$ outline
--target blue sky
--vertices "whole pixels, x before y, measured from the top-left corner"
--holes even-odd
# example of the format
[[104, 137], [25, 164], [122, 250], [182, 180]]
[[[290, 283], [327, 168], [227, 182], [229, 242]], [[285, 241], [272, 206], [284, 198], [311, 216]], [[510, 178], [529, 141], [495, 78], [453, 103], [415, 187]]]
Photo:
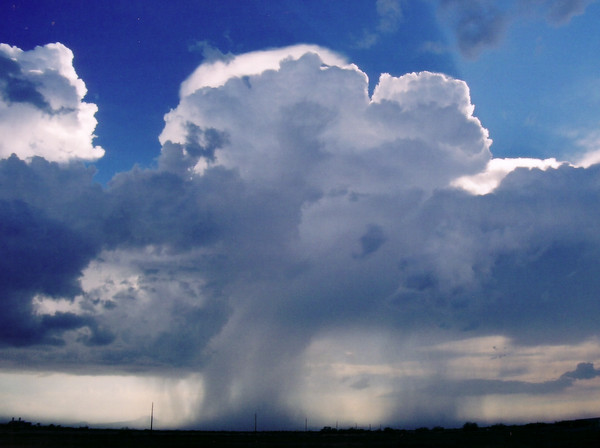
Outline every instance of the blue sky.
[[474, 1], [395, 0], [328, 2], [286, 0], [277, 2], [131, 1], [125, 2], [25, 1], [0, 4], [0, 186], [0, 295], [4, 311], [0, 318], [0, 416], [17, 416], [36, 421], [147, 426], [150, 403], [155, 402], [155, 423], [165, 428], [250, 429], [256, 412], [264, 429], [298, 429], [308, 417], [314, 429], [335, 424], [406, 427], [553, 420], [597, 415], [600, 355], [598, 324], [598, 182], [600, 101], [599, 2], [583, 0]]

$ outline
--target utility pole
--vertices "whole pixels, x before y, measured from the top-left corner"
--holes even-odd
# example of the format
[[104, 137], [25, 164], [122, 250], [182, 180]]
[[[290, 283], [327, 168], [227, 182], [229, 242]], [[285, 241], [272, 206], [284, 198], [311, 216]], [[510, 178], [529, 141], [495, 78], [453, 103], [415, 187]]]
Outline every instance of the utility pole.
[[254, 417], [254, 431], [256, 434], [257, 430], [257, 415], [255, 412]]
[[307, 418], [305, 418], [305, 433], [307, 430]]
[[153, 403], [152, 401], [151, 414], [151, 419], [150, 423], [151, 423], [150, 427], [150, 431], [154, 430], [153, 429]]

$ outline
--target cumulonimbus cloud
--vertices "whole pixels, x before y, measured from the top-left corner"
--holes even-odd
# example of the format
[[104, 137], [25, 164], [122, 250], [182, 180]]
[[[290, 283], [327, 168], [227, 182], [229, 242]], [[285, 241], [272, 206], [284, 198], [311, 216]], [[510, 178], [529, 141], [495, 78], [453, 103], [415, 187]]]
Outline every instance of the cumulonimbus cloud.
[[[448, 340], [460, 345], [466, 337], [488, 346], [488, 338], [502, 336], [516, 347], [580, 344], [597, 333], [598, 302], [593, 299], [600, 273], [596, 261], [600, 252], [597, 165], [579, 169], [567, 164], [510, 162], [491, 188], [478, 196], [456, 187], [456, 180], [483, 174], [493, 160], [488, 132], [477, 118], [466, 83], [442, 74], [425, 72], [395, 77], [383, 74], [371, 97], [365, 73], [329, 51], [311, 45], [230, 57], [227, 63], [202, 65], [183, 85], [179, 104], [166, 116], [157, 168], [118, 173], [105, 188], [93, 183], [93, 171], [80, 164], [62, 164], [34, 157], [27, 163], [15, 155], [0, 162], [0, 211], [3, 215], [0, 243], [21, 261], [3, 266], [1, 302], [12, 326], [0, 334], [4, 368], [19, 363], [30, 368], [93, 372], [150, 372], [168, 375], [195, 373], [200, 389], [192, 423], [233, 426], [255, 412], [270, 416], [272, 427], [285, 427], [300, 411], [364, 421], [374, 415], [388, 423], [394, 414], [429, 416], [420, 403], [434, 398], [430, 384], [456, 374], [462, 378], [436, 408], [459, 420], [457, 408], [466, 387], [491, 386], [496, 392], [526, 390], [524, 376], [539, 374], [541, 368], [515, 357], [520, 375], [497, 369], [483, 378], [466, 378], [455, 347], [439, 349], [433, 357], [429, 348]], [[39, 96], [25, 84], [27, 107], [46, 107]], [[583, 359], [569, 359], [569, 367], [550, 353], [540, 365], [554, 361], [563, 373]], [[468, 362], [483, 369], [490, 363], [477, 352]], [[596, 362], [591, 342], [576, 355]], [[584, 366], [569, 375], [576, 379], [596, 372]], [[563, 389], [539, 387], [539, 394], [558, 393]], [[401, 405], [388, 400], [401, 394]], [[35, 261], [36, 275], [27, 269]]]

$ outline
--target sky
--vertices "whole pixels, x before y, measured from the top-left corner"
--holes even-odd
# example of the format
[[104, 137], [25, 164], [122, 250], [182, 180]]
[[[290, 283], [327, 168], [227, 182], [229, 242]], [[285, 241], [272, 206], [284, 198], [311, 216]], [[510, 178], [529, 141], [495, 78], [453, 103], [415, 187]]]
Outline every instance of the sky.
[[600, 30], [600, 3], [588, 0], [457, 0], [297, 1], [103, 1], [0, 1], [0, 418], [20, 417], [31, 422], [149, 427], [152, 405], [155, 427], [241, 430], [264, 429], [319, 429], [325, 426], [406, 428], [562, 420], [600, 415], [600, 266], [600, 165]]

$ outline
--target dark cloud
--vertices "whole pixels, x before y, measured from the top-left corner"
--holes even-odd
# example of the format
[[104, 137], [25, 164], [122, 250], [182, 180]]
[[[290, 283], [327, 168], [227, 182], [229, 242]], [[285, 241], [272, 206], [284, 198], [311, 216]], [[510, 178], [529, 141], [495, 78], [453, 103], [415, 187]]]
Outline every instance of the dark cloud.
[[452, 25], [460, 51], [467, 57], [475, 59], [484, 49], [497, 45], [502, 39], [509, 23], [507, 12], [498, 7], [497, 2], [488, 0], [478, 0], [474, 1], [464, 0], [441, 0], [441, 7], [443, 14], [448, 18]]
[[592, 0], [530, 0], [523, 2], [518, 2], [513, 5], [497, 0], [440, 0], [440, 14], [451, 26], [461, 53], [468, 58], [476, 58], [486, 49], [495, 47], [501, 43], [510, 25], [519, 18], [541, 16], [546, 18], [549, 23], [556, 25], [565, 25], [575, 16], [583, 13]]
[[3, 254], [0, 271], [0, 284], [17, 289], [29, 289], [52, 295], [71, 295], [79, 290], [74, 280], [81, 274], [81, 270], [94, 252], [92, 247], [84, 238], [61, 223], [42, 217], [40, 211], [31, 208], [28, 204], [18, 201], [0, 201], [0, 233], [2, 240], [1, 245]]
[[5, 344], [26, 345], [37, 343], [47, 343], [50, 335], [60, 329], [66, 330], [82, 326], [80, 321], [70, 322], [54, 317], [39, 322], [32, 314], [31, 298], [38, 293], [54, 297], [72, 297], [81, 291], [78, 281], [83, 269], [96, 253], [96, 248], [82, 235], [63, 223], [46, 217], [44, 211], [34, 208], [21, 200], [6, 201], [0, 200], [0, 247], [3, 255], [0, 264], [0, 295], [3, 308], [1, 342]]
[[[210, 184], [219, 191], [218, 203], [189, 205], [195, 202], [191, 189], [203, 187], [166, 172], [151, 172], [133, 171], [115, 178], [108, 191], [91, 182], [92, 172], [80, 164], [62, 166], [37, 158], [28, 164], [14, 157], [0, 161], [0, 218], [0, 245], [4, 254], [0, 274], [0, 287], [4, 303], [3, 342], [16, 345], [30, 345], [50, 342], [61, 343], [61, 332], [86, 327], [91, 332], [80, 337], [80, 341], [88, 345], [106, 345], [114, 340], [113, 330], [100, 324], [92, 315], [80, 316], [71, 313], [37, 318], [32, 305], [33, 298], [40, 294], [47, 297], [72, 299], [83, 293], [80, 282], [83, 270], [102, 249], [118, 247], [140, 247], [150, 244], [166, 245], [180, 250], [204, 245], [215, 239], [215, 229], [222, 218], [214, 206], [227, 206], [223, 202], [236, 181], [217, 170], [204, 176], [206, 198], [210, 197]], [[169, 350], [165, 334], [157, 336], [157, 358], [170, 358], [175, 352], [184, 357], [182, 341], [191, 348], [198, 337], [189, 335], [182, 322], [173, 338], [180, 350]], [[223, 311], [209, 311], [203, 320], [194, 309], [181, 313], [193, 321], [217, 323], [222, 321]], [[107, 310], [118, 309], [123, 299], [116, 296]], [[152, 200], [139, 202], [140, 195]]]
[[542, 2], [547, 9], [546, 15], [549, 21], [554, 24], [561, 25], [569, 22], [574, 16], [582, 14], [585, 10], [587, 6], [593, 2], [593, 0], [550, 0]]
[[[111, 182], [108, 196], [109, 210], [103, 222], [107, 242], [111, 246], [142, 246], [150, 244], [167, 244], [182, 247], [199, 244], [210, 239], [216, 230], [214, 220], [216, 218], [210, 209], [206, 209], [202, 203], [190, 203], [193, 199], [188, 183], [180, 177], [168, 172], [156, 172], [137, 170], [116, 176]], [[147, 200], [139, 201], [140, 195], [145, 196]]]
[[521, 381], [493, 380], [482, 379], [460, 380], [452, 383], [444, 382], [431, 387], [433, 393], [441, 395], [447, 395], [451, 397], [470, 396], [482, 396], [498, 394], [501, 395], [523, 394], [534, 395], [540, 395], [556, 393], [563, 390], [572, 384], [572, 380], [565, 378], [547, 381], [538, 383]]
[[370, 386], [368, 378], [361, 378], [350, 385], [351, 388], [359, 390], [367, 389]]
[[[104, 243], [105, 238], [102, 233], [103, 219], [107, 205], [105, 195], [100, 185], [93, 183], [94, 169], [86, 167], [82, 164], [61, 165], [47, 161], [40, 157], [34, 157], [28, 164], [14, 155], [0, 162], [0, 199], [12, 203], [21, 203], [34, 220], [37, 218], [52, 222], [66, 233], [73, 232], [77, 238], [65, 237], [66, 242], [71, 241], [73, 254], [78, 257], [77, 252], [84, 254], [79, 261], [83, 269], [91, 257], [95, 256]], [[57, 253], [66, 257], [69, 253], [57, 248]], [[43, 251], [43, 246], [31, 248], [35, 255], [35, 250]], [[69, 261], [65, 260], [65, 266], [69, 266]], [[38, 235], [44, 235], [41, 231]]]
[[574, 371], [567, 372], [563, 374], [561, 378], [566, 378], [576, 380], [580, 380], [591, 379], [600, 376], [600, 370], [595, 369], [593, 363], [579, 363]]
[[17, 62], [1, 54], [0, 55], [0, 96], [6, 101], [10, 103], [19, 102], [30, 104], [46, 112], [51, 112], [51, 107], [45, 99], [43, 95], [37, 90], [37, 86], [30, 80], [21, 73], [21, 68]]
[[191, 171], [202, 158], [208, 164], [214, 161], [215, 157], [215, 151], [227, 145], [228, 141], [228, 137], [225, 133], [214, 128], [203, 129], [191, 122], [185, 123], [186, 136], [185, 143], [180, 144], [169, 141], [165, 142], [160, 156], [158, 161], [160, 170], [168, 171], [178, 174], [191, 174]]
[[[598, 270], [592, 260], [599, 255], [600, 243], [594, 230], [600, 218], [592, 204], [599, 193], [595, 179], [598, 167], [585, 170], [565, 166], [555, 170], [516, 170], [493, 195], [473, 196], [441, 191], [427, 201], [412, 226], [421, 231], [416, 238], [424, 249], [422, 255], [409, 259], [403, 267], [406, 278], [402, 291], [393, 302], [399, 305], [411, 297], [437, 304], [436, 320], [439, 325], [465, 329], [474, 334], [501, 332], [527, 344], [580, 340], [597, 333], [600, 328], [593, 318], [600, 310], [590, 294], [598, 287]], [[436, 249], [430, 256], [426, 249], [431, 247]]]
[[532, 382], [509, 380], [499, 380], [479, 379], [461, 380], [454, 382], [444, 382], [431, 387], [435, 390], [435, 393], [442, 395], [449, 395], [455, 397], [463, 395], [481, 396], [499, 394], [503, 395], [508, 394], [522, 394], [537, 395], [554, 394], [564, 390], [573, 385], [574, 381], [579, 380], [591, 379], [600, 376], [600, 371], [594, 369], [593, 363], [579, 363], [574, 371], [564, 373], [557, 379], [540, 382]]
[[191, 122], [188, 122], [186, 126], [187, 134], [187, 138], [185, 146], [185, 150], [193, 157], [197, 159], [202, 157], [210, 161], [214, 161], [214, 157], [215, 150], [224, 147], [228, 141], [226, 134], [214, 128], [203, 129]]
[[365, 257], [379, 249], [386, 239], [382, 228], [375, 224], [370, 224], [365, 234], [360, 237], [361, 252], [356, 256], [359, 258]]

